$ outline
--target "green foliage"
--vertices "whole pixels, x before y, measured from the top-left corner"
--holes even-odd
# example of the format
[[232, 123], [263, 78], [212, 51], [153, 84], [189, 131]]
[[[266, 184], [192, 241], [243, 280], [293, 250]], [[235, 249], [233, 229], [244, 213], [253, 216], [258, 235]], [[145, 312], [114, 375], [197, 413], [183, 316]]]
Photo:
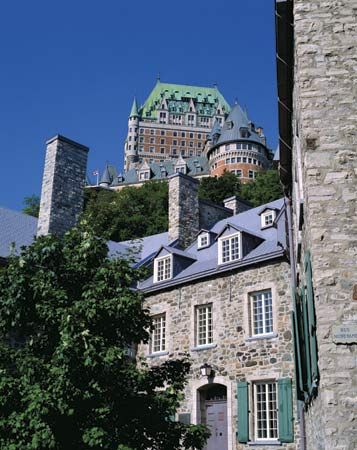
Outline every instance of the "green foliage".
[[30, 195], [32, 196], [26, 197], [24, 198], [23, 203], [25, 205], [23, 209], [22, 208], [22, 212], [31, 216], [38, 217], [39, 215], [40, 204], [40, 200], [39, 196], [35, 195]]
[[278, 170], [272, 169], [265, 172], [258, 173], [256, 178], [253, 182], [242, 185], [241, 190], [241, 197], [251, 202], [254, 206], [258, 206], [272, 201], [283, 197], [283, 191], [280, 182]]
[[146, 236], [166, 231], [168, 226], [168, 186], [166, 182], [154, 181], [144, 183], [142, 187], [127, 187], [118, 192], [103, 189], [97, 190], [90, 189], [86, 190], [85, 207], [84, 217], [92, 226], [95, 232], [99, 235], [115, 241], [122, 241]]
[[10, 258], [8, 264], [0, 273], [0, 450], [86, 450], [95, 449], [118, 450], [143, 450], [147, 448], [165, 450], [194, 447], [201, 450], [207, 431], [203, 428], [192, 427], [168, 420], [178, 407], [190, 365], [187, 359], [168, 361], [154, 368], [147, 368], [143, 362], [139, 368], [126, 354], [129, 345], [147, 341], [151, 322], [147, 311], [142, 308], [142, 297], [132, 287], [142, 275], [140, 271], [133, 269], [129, 261], [121, 259], [108, 260], [106, 242], [81, 226], [70, 231], [61, 239], [51, 236], [41, 236], [29, 247], [23, 249], [20, 256]]
[[199, 190], [199, 197], [202, 199], [206, 199], [218, 204], [222, 204], [223, 200], [234, 195], [239, 195], [240, 191], [240, 180], [238, 176], [231, 172], [225, 171], [222, 176], [218, 177], [207, 177], [202, 179], [200, 183]]

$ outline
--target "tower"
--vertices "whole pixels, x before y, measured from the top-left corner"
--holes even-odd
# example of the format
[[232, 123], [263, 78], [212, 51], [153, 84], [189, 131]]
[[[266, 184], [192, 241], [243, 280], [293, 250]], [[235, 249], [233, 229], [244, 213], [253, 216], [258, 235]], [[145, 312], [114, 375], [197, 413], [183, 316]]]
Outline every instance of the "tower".
[[135, 96], [134, 98], [128, 121], [128, 133], [127, 138], [125, 144], [125, 148], [124, 152], [125, 156], [125, 162], [124, 162], [126, 170], [130, 169], [134, 163], [138, 161], [138, 138], [139, 118], [138, 107], [137, 102]]

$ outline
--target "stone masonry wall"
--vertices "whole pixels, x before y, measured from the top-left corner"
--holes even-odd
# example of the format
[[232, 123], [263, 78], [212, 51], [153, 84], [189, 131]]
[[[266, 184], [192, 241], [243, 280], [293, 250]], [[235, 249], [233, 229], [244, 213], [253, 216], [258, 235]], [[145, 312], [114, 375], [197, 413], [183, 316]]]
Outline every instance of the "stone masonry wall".
[[[357, 84], [356, 80], [357, 64], [357, 0], [329, 1], [318, 1], [294, 0], [295, 49], [294, 130], [295, 131], [294, 164], [296, 169], [298, 165], [298, 155], [301, 150], [301, 182], [304, 200], [304, 225], [302, 231], [302, 250], [311, 252], [317, 326], [317, 333], [320, 380], [318, 396], [309, 407], [306, 419], [307, 450], [351, 450], [357, 448], [357, 343], [345, 344], [334, 344], [332, 326], [340, 324], [357, 324], [357, 295], [352, 293], [357, 291], [357, 228], [356, 209], [357, 191], [356, 187], [357, 171]], [[300, 261], [300, 277], [303, 277], [303, 267]], [[297, 175], [299, 170], [292, 170]]]
[[217, 205], [209, 201], [203, 200], [199, 200], [199, 229], [209, 229], [220, 220], [225, 219], [232, 216], [232, 211], [228, 208]]
[[180, 247], [185, 248], [191, 244], [199, 231], [199, 217], [198, 180], [192, 178], [181, 173], [177, 173], [169, 177], [169, 242], [177, 239]]
[[[274, 379], [285, 377], [294, 378], [293, 348], [290, 317], [291, 302], [290, 297], [290, 273], [288, 264], [284, 261], [277, 261], [215, 277], [172, 289], [147, 295], [145, 299], [145, 307], [149, 308], [152, 315], [166, 313], [166, 333], [167, 353], [160, 356], [149, 355], [150, 351], [149, 345], [140, 345], [138, 354], [146, 359], [149, 364], [156, 365], [168, 358], [177, 358], [184, 353], [188, 353], [192, 359], [191, 373], [180, 412], [190, 413], [193, 423], [198, 422], [197, 389], [207, 383], [207, 378], [202, 377], [199, 368], [204, 363], [208, 363], [215, 369], [215, 377], [212, 382], [227, 385], [227, 403], [229, 435], [228, 440], [228, 450], [236, 450], [249, 449], [248, 445], [238, 443], [236, 439], [237, 402], [236, 397], [236, 383], [243, 380]], [[249, 293], [265, 289], [271, 289], [273, 298], [274, 324], [275, 337], [266, 339], [250, 339], [248, 303]], [[213, 311], [213, 345], [204, 350], [196, 349], [194, 315], [196, 305], [212, 303]], [[296, 449], [296, 444], [282, 444], [283, 448], [291, 450]], [[253, 448], [260, 450], [271, 448], [262, 444]], [[298, 441], [298, 427], [295, 421], [295, 442]], [[294, 416], [296, 422], [296, 406], [294, 397]]]
[[87, 158], [88, 148], [61, 136], [56, 136], [47, 142], [45, 165], [42, 186], [40, 210], [38, 224], [38, 235], [51, 233], [58, 234], [63, 234], [75, 225], [79, 215], [82, 211], [83, 201], [83, 191], [86, 174]]

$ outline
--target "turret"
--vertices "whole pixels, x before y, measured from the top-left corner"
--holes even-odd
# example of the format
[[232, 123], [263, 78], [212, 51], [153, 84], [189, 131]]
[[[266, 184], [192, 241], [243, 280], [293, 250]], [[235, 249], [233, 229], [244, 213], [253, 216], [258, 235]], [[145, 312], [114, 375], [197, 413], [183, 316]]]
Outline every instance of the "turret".
[[126, 171], [131, 168], [132, 164], [138, 161], [138, 141], [139, 115], [137, 102], [135, 96], [133, 102], [131, 109], [128, 122], [128, 133], [125, 145], [125, 165]]

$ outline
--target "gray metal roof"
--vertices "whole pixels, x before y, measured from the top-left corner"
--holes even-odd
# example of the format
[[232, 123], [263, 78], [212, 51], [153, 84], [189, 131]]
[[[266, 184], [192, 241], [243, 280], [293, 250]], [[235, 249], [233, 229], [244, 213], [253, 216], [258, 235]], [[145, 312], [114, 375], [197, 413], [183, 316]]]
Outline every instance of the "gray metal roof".
[[29, 245], [32, 243], [37, 232], [37, 218], [25, 214], [17, 211], [15, 211], [0, 207], [0, 258], [7, 258], [12, 253], [18, 254], [21, 247]]
[[[228, 264], [218, 264], [218, 241], [215, 239], [208, 248], [198, 249], [196, 241], [189, 247], [185, 250], [191, 258], [196, 258], [194, 262], [171, 279], [158, 283], [153, 283], [153, 276], [139, 284], [139, 289], [148, 292], [159, 290], [197, 279], [210, 276], [248, 265], [283, 257], [285, 252], [286, 240], [283, 232], [284, 228], [279, 226], [261, 229], [261, 219], [259, 214], [263, 205], [220, 221], [213, 226], [210, 231], [218, 235], [222, 232], [227, 225], [230, 224], [243, 231], [260, 237], [264, 240], [256, 247], [241, 259]], [[280, 210], [284, 207], [284, 199], [280, 199], [264, 205], [264, 206]], [[278, 220], [284, 220], [282, 215]], [[155, 255], [155, 250], [151, 253]]]
[[[150, 180], [158, 180], [163, 179], [162, 171], [165, 173], [164, 178], [175, 173], [175, 165], [179, 159], [172, 159], [170, 160], [166, 160], [161, 163], [148, 163], [150, 170]], [[204, 175], [209, 174], [209, 166], [207, 157], [203, 156], [195, 156], [185, 159], [184, 158], [187, 168], [187, 174], [191, 176], [198, 175]], [[132, 168], [126, 172], [123, 176], [124, 180], [123, 182], [119, 182], [117, 177], [114, 177], [111, 186], [115, 186], [122, 185], [131, 184], [139, 182], [138, 169]]]
[[[219, 145], [230, 142], [235, 141], [252, 142], [256, 142], [260, 144], [265, 146], [264, 141], [255, 130], [245, 111], [241, 108], [239, 104], [236, 104], [232, 109], [227, 118], [221, 130], [221, 132], [217, 142], [215, 145]], [[242, 137], [241, 132], [241, 128], [246, 128], [249, 132], [249, 137]]]

